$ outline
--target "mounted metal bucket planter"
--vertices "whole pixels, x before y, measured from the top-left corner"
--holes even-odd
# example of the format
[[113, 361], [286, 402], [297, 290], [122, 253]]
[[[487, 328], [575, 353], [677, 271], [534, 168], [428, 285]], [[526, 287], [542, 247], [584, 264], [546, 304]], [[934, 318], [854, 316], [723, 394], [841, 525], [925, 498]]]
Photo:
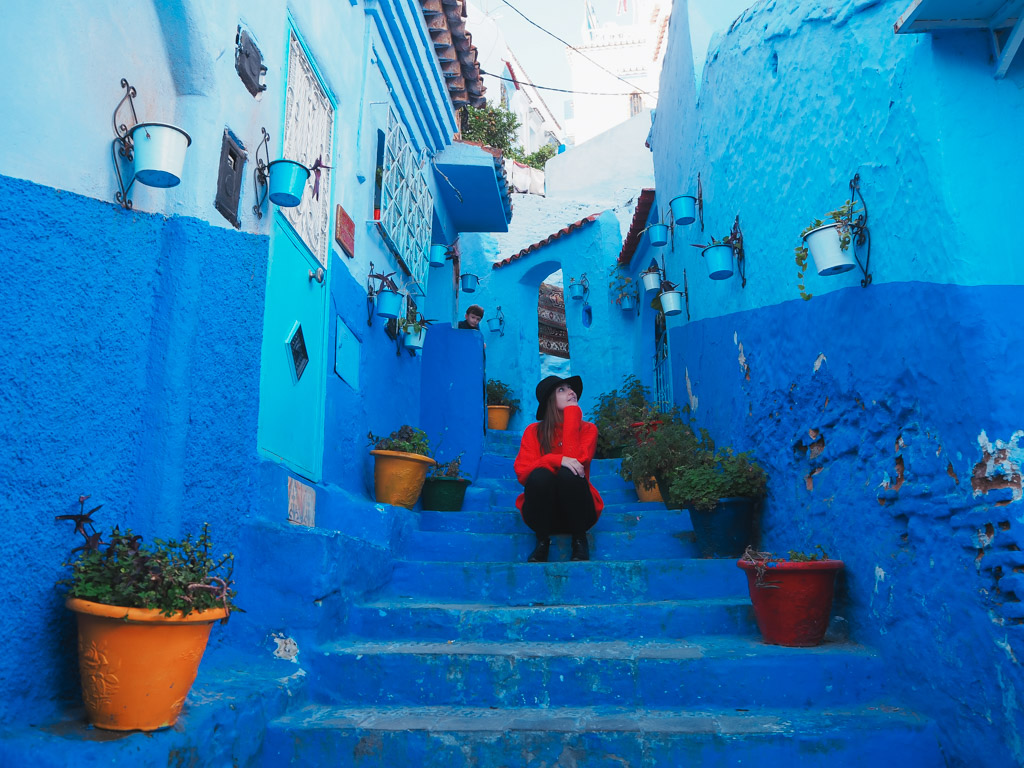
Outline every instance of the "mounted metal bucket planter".
[[497, 317], [494, 317], [487, 320], [488, 327], [491, 332], [501, 332], [501, 319]]
[[434, 244], [430, 246], [429, 253], [429, 263], [430, 267], [443, 267], [445, 264], [448, 251], [448, 246], [441, 244]]
[[398, 317], [401, 309], [402, 299], [402, 294], [386, 289], [382, 289], [376, 295], [376, 314], [381, 317], [392, 319]]
[[297, 207], [301, 202], [306, 183], [311, 171], [299, 162], [282, 159], [271, 162], [268, 167], [269, 171], [269, 197], [272, 202], [280, 207]]
[[425, 340], [426, 328], [421, 328], [418, 332], [414, 331], [404, 333], [404, 346], [408, 349], [416, 351], [421, 351]]
[[644, 289], [647, 292], [659, 289], [661, 284], [661, 272], [656, 270], [642, 273], [641, 278]]
[[632, 295], [622, 297], [620, 303], [620, 308], [624, 311], [630, 311], [634, 310], [635, 306], [635, 299]]
[[578, 283], [573, 283], [568, 286], [569, 296], [574, 300], [581, 300], [584, 298], [585, 290], [585, 285]]
[[681, 292], [672, 290], [661, 293], [658, 297], [661, 303], [662, 309], [665, 316], [674, 316], [680, 314], [683, 308], [683, 297]]
[[134, 148], [134, 174], [137, 181], [150, 187], [167, 188], [177, 186], [180, 182], [186, 151], [191, 143], [190, 136], [180, 128], [171, 125], [159, 123], [140, 123], [131, 130], [131, 138]]
[[733, 257], [734, 253], [732, 245], [724, 244], [717, 244], [704, 249], [702, 253], [707, 266], [710, 280], [722, 280], [730, 278], [733, 274]]
[[849, 249], [845, 250], [841, 247], [842, 235], [846, 224], [831, 223], [812, 230], [803, 236], [813, 259], [819, 276], [827, 276], [839, 274], [849, 271], [855, 267], [855, 260]]
[[463, 291], [467, 293], [474, 293], [479, 283], [479, 278], [475, 275], [469, 273], [461, 275], [461, 286]]
[[694, 222], [696, 218], [696, 200], [695, 196], [683, 195], [674, 198], [669, 202], [672, 218], [675, 224], [680, 225], [688, 225]]
[[667, 225], [663, 224], [655, 224], [648, 227], [648, 235], [651, 246], [658, 247], [667, 245], [669, 237], [669, 230]]

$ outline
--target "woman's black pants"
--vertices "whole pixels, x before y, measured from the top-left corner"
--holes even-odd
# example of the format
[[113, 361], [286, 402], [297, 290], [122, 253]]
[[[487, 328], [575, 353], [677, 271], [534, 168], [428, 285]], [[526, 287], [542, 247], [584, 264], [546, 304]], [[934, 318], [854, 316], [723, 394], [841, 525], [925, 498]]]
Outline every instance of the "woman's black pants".
[[523, 520], [541, 538], [557, 533], [583, 534], [597, 522], [597, 515], [587, 478], [577, 476], [566, 467], [560, 467], [557, 473], [541, 468], [536, 469], [529, 475], [525, 484], [525, 496], [522, 512]]

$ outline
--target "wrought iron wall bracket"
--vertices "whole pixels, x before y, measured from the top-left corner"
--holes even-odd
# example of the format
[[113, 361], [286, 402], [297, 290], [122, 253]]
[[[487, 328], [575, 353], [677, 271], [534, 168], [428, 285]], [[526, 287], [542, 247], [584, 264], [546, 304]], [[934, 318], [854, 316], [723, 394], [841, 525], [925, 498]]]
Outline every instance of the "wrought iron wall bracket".
[[[871, 248], [870, 233], [868, 225], [868, 211], [862, 194], [860, 190], [860, 178], [859, 172], [850, 180], [851, 201], [856, 202], [856, 198], [860, 198], [861, 212], [855, 219], [852, 214], [855, 206], [851, 206], [849, 223], [851, 239], [854, 257], [863, 274], [861, 286], [866, 287], [872, 283], [872, 277], [870, 270], [870, 256]], [[866, 247], [865, 259], [862, 263], [856, 249]]]
[[[113, 129], [115, 134], [115, 138], [112, 143], [112, 161], [117, 179], [119, 188], [115, 195], [116, 201], [127, 210], [131, 210], [133, 206], [128, 194], [135, 181], [134, 171], [126, 186], [118, 155], [131, 165], [134, 160], [134, 147], [130, 131], [139, 123], [133, 100], [137, 94], [136, 89], [123, 77], [120, 86], [125, 89], [125, 93], [115, 108], [112, 117]], [[118, 115], [126, 101], [131, 111], [131, 123], [118, 123]]]
[[684, 291], [683, 289], [685, 307], [687, 316], [687, 321], [690, 321], [689, 299], [688, 290], [688, 285], [687, 276], [685, 267], [683, 271], [684, 283], [683, 282]]
[[703, 202], [701, 175], [698, 171], [697, 186], [697, 199], [696, 204], [700, 225], [701, 232], [704, 233]]
[[739, 217], [737, 214], [730, 235], [730, 243], [733, 249], [734, 254], [738, 271], [741, 278], [741, 288], [745, 288], [747, 280], [745, 274], [746, 267], [745, 260], [745, 253], [743, 243], [743, 235], [740, 226]]
[[[253, 171], [254, 187], [256, 201], [252, 210], [258, 219], [262, 219], [262, 208], [269, 191], [269, 179], [268, 175], [269, 159], [269, 135], [265, 128], [261, 128], [262, 139], [255, 152], [256, 163]], [[263, 152], [263, 157], [259, 157], [261, 148]], [[260, 190], [261, 186], [263, 191], [261, 196]]]

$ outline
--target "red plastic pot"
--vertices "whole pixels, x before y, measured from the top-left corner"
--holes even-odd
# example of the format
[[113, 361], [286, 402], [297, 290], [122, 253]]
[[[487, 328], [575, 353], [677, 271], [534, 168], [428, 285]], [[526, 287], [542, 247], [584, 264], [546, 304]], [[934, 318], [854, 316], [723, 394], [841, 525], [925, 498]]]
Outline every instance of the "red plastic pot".
[[762, 585], [758, 585], [758, 576], [755, 564], [746, 560], [739, 560], [737, 565], [746, 572], [749, 592], [759, 630], [765, 643], [793, 647], [809, 647], [821, 644], [829, 624], [833, 599], [836, 574], [845, 566], [841, 560], [828, 560], [804, 562], [772, 562], [766, 564]]

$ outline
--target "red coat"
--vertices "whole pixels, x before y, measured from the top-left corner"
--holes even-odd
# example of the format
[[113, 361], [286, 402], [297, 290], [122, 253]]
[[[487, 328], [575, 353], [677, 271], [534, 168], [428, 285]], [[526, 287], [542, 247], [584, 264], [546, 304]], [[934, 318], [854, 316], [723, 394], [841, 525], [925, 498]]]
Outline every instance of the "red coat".
[[[519, 451], [514, 464], [514, 470], [519, 481], [524, 486], [530, 474], [537, 468], [543, 468], [558, 473], [563, 456], [574, 458], [583, 464], [598, 518], [604, 505], [599, 493], [589, 481], [591, 461], [595, 454], [598, 431], [593, 423], [583, 421], [581, 409], [577, 406], [569, 406], [563, 410], [563, 425], [556, 427], [552, 449], [557, 452], [542, 453], [538, 433], [539, 423], [530, 424], [524, 432]], [[522, 511], [525, 494], [520, 494], [516, 501], [517, 508]]]

